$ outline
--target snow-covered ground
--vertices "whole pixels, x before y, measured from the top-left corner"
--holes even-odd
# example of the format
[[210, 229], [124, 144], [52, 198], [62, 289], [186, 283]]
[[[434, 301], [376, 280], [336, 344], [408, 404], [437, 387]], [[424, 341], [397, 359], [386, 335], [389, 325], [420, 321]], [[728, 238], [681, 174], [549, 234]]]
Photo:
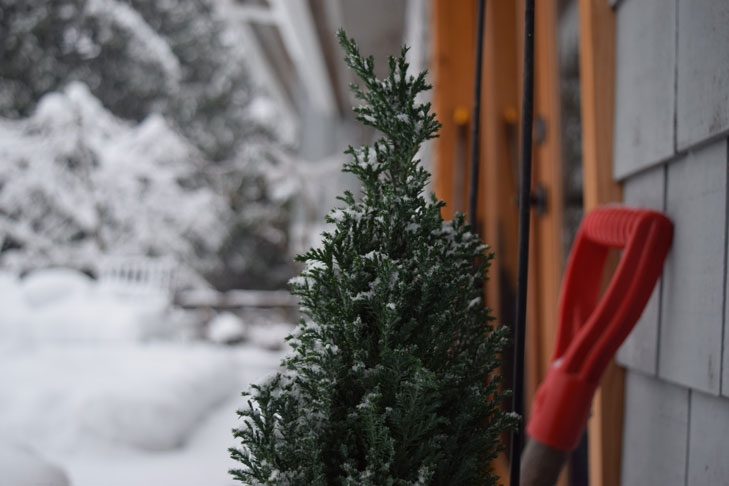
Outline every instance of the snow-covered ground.
[[[185, 322], [171, 312], [161, 296], [132, 297], [115, 294], [75, 272], [59, 269], [42, 271], [22, 279], [8, 274], [0, 274], [0, 470], [0, 486], [65, 484], [79, 486], [120, 485], [220, 485], [233, 484], [226, 470], [236, 466], [228, 457], [227, 448], [236, 445], [230, 430], [238, 423], [234, 410], [244, 404], [239, 392], [275, 371], [285, 351], [269, 351], [251, 343], [229, 346], [180, 338], [187, 333], [174, 327]], [[271, 336], [258, 328], [259, 341], [270, 347]], [[282, 335], [280, 326], [272, 331]]]

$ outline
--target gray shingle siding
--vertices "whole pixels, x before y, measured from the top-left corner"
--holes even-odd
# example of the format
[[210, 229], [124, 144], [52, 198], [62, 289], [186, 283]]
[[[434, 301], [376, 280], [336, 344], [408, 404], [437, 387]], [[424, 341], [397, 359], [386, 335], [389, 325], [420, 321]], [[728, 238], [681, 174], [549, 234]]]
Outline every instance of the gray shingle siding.
[[[631, 334], [618, 352], [618, 360], [625, 365], [648, 374], [656, 374], [658, 359], [658, 341], [660, 310], [660, 291], [663, 282], [659, 281], [639, 321]], [[665, 211], [664, 203], [666, 170], [665, 166], [658, 166], [626, 180], [624, 187], [624, 202], [629, 205]]]
[[687, 484], [694, 486], [708, 486], [725, 485], [729, 483], [729, 405], [726, 399], [709, 395], [691, 390], [690, 405], [690, 425], [687, 473]]
[[659, 353], [659, 377], [688, 387], [719, 395], [720, 387], [724, 292], [723, 286], [725, 266], [724, 262], [727, 159], [726, 141], [721, 140], [668, 164], [666, 196], [666, 213], [676, 226], [672, 247], [664, 268]]
[[624, 202], [631, 205], [661, 209], [675, 222], [674, 242], [661, 279], [638, 325], [618, 353], [618, 361], [627, 368], [622, 481], [623, 485], [646, 484], [695, 486], [729, 484], [729, 332], [726, 323], [729, 288], [727, 284], [727, 220], [729, 144], [729, 0], [623, 0], [616, 3], [616, 71], [614, 157], [613, 165], [615, 177], [624, 182]]
[[689, 423], [689, 393], [687, 389], [653, 379], [636, 372], [627, 374], [626, 383], [626, 395], [632, 398], [626, 402], [621, 476], [623, 486], [676, 485], [683, 485], [685, 480], [687, 449], [687, 438]]
[[614, 146], [614, 162], [613, 167], [616, 177], [621, 178], [671, 157], [674, 152], [674, 92], [675, 50], [674, 46], [675, 32], [675, 0], [632, 0], [620, 4], [616, 18], [616, 88]]
[[710, 139], [727, 133], [729, 128], [729, 4], [726, 0], [678, 0], [677, 70], [677, 143], [680, 150], [686, 149]]

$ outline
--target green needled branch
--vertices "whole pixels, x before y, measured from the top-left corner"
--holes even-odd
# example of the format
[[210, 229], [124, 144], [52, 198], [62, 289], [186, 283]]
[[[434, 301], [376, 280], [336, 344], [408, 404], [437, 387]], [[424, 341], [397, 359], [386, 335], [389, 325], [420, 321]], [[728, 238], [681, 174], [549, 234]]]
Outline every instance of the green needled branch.
[[363, 191], [358, 197], [348, 192], [341, 197], [342, 206], [331, 211], [326, 219], [335, 229], [323, 234], [322, 245], [298, 257], [306, 268], [292, 283], [293, 292], [300, 297], [304, 318], [290, 343], [294, 353], [283, 361], [285, 370], [246, 394], [247, 403], [239, 413], [243, 424], [233, 432], [242, 445], [230, 452], [243, 466], [231, 473], [247, 484], [284, 485], [493, 485], [498, 480], [488, 466], [501, 448], [500, 433], [515, 426], [517, 419], [499, 408], [504, 395], [497, 372], [500, 352], [507, 343], [507, 328], [494, 328], [489, 310], [483, 306], [481, 287], [492, 256], [459, 214], [452, 222], [441, 219], [442, 202], [424, 194], [429, 176], [415, 156], [423, 142], [436, 136], [439, 126], [427, 103], [417, 102], [418, 94], [430, 88], [424, 74], [409, 75], [405, 47], [398, 58], [389, 58], [389, 75], [383, 79], [375, 78], [373, 58], [360, 56], [356, 43], [340, 32], [338, 37], [346, 53], [346, 61], [362, 81], [352, 89], [362, 104], [354, 109], [359, 121], [376, 129], [382, 136], [371, 146], [347, 149], [350, 160], [343, 169], [358, 176]]

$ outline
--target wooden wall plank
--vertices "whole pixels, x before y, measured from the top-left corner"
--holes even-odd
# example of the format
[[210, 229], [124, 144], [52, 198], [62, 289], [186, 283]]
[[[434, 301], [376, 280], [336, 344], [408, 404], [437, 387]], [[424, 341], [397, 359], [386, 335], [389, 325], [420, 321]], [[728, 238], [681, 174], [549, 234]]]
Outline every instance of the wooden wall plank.
[[533, 187], [544, 191], [547, 197], [546, 206], [541, 212], [538, 207], [532, 210], [533, 232], [531, 237], [535, 255], [530, 271], [536, 281], [536, 306], [533, 310], [538, 319], [533, 319], [532, 326], [527, 333], [527, 339], [536, 339], [539, 344], [539, 381], [543, 380], [549, 366], [557, 334], [557, 313], [563, 266], [563, 244], [562, 240], [564, 204], [562, 195], [561, 110], [559, 84], [559, 56], [557, 44], [557, 0], [539, 0], [535, 13], [535, 115], [537, 120], [533, 158]]
[[[518, 94], [517, 71], [518, 55], [515, 44], [517, 20], [515, 2], [487, 2], [484, 48], [481, 129], [481, 158], [478, 203], [479, 208], [478, 225], [483, 240], [490, 244], [496, 256], [490, 271], [485, 290], [485, 300], [492, 309], [499, 323], [511, 324], [514, 307], [517, 235], [516, 181], [515, 177], [518, 117], [517, 112]], [[435, 169], [433, 182], [436, 194], [450, 205], [443, 210], [444, 218], [451, 218], [456, 209], [465, 209], [468, 195], [465, 186], [459, 195], [457, 187], [468, 183], [469, 167], [459, 167], [458, 157], [463, 151], [458, 146], [459, 140], [463, 143], [464, 130], [470, 131], [473, 92], [477, 1], [455, 2], [447, 0], [433, 0], [432, 15], [434, 37], [433, 42], [434, 107], [443, 126], [434, 148]], [[503, 454], [492, 464], [503, 481], [508, 482], [508, 465]], [[463, 109], [468, 111], [468, 125], [459, 127], [454, 114]], [[467, 160], [470, 153], [470, 138], [466, 137], [465, 154]], [[507, 380], [511, 370], [510, 366], [505, 368], [504, 374]]]
[[620, 185], [613, 182], [613, 149], [615, 45], [615, 13], [604, 0], [579, 0], [578, 6], [580, 19], [580, 73], [581, 83], [583, 155], [584, 161], [584, 203], [586, 211], [608, 202], [617, 202], [623, 200]]
[[517, 55], [515, 39], [516, 9], [513, 2], [487, 2], [485, 32], [482, 106], [483, 110], [482, 127], [482, 159], [479, 204], [482, 211], [484, 240], [491, 245], [495, 252], [495, 263], [487, 287], [488, 304], [499, 311], [498, 320], [508, 324], [512, 322], [516, 276], [518, 226], [518, 209], [516, 205], [517, 182], [515, 169], [518, 165], [516, 150], [518, 142], [518, 85], [514, 82], [517, 76]]
[[[544, 206], [532, 207], [531, 218], [530, 253], [525, 367], [527, 371], [525, 393], [525, 409], [528, 416], [538, 385], [545, 377], [551, 361], [558, 328], [558, 312], [559, 292], [563, 269], [563, 218], [564, 208], [562, 183], [561, 112], [558, 38], [557, 34], [558, 6], [556, 0], [540, 0], [535, 7], [535, 66], [534, 103], [535, 129], [533, 135], [533, 153], [532, 190], [542, 191], [546, 197]], [[567, 472], [566, 467], [558, 481], [560, 485], [567, 485]], [[519, 40], [523, 38], [523, 25], [519, 25]], [[523, 2], [520, 2], [520, 20], [523, 19]], [[519, 45], [523, 50], [523, 39]]]
[[[518, 165], [516, 149], [518, 142], [518, 99], [517, 66], [519, 58], [515, 41], [517, 20], [517, 10], [514, 2], [487, 2], [484, 46], [482, 108], [482, 132], [479, 207], [481, 212], [483, 237], [492, 247], [495, 253], [495, 258], [486, 287], [486, 301], [494, 310], [498, 322], [508, 326], [513, 323], [517, 257], [518, 217], [516, 202], [517, 181], [514, 169]], [[510, 384], [511, 362], [506, 360], [503, 371], [506, 382]], [[508, 468], [502, 471], [500, 482], [508, 486]], [[503, 454], [497, 464], [507, 465], [506, 458]]]
[[[582, 109], [583, 164], [584, 206], [586, 212], [602, 204], [622, 201], [622, 188], [613, 179], [613, 145], [615, 45], [615, 13], [605, 0], [579, 0], [578, 4], [580, 23], [580, 78]], [[622, 447], [622, 424], [624, 377], [623, 370], [612, 362], [606, 371], [593, 401], [593, 414], [588, 423], [589, 449], [590, 486], [617, 486], [620, 481], [620, 466]]]
[[462, 177], [458, 184], [467, 185], [470, 122], [473, 100], [476, 16], [477, 5], [475, 0], [465, 0], [455, 5], [447, 0], [433, 0], [431, 17], [433, 37], [433, 58], [431, 62], [433, 85], [433, 106], [442, 127], [433, 147], [433, 189], [437, 197], [445, 201], [447, 205], [443, 210], [444, 218], [451, 219], [456, 210], [464, 210], [467, 196], [463, 186], [459, 192], [455, 185], [460, 173]]

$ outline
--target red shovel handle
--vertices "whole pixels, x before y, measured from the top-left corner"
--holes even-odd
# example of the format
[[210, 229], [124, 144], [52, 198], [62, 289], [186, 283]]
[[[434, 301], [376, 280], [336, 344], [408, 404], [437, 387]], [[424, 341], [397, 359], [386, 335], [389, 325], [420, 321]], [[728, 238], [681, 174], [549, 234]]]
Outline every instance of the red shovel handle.
[[584, 236], [597, 244], [607, 247], [622, 248], [627, 245], [631, 237], [636, 231], [636, 226], [647, 217], [651, 219], [667, 219], [661, 214], [645, 210], [639, 210], [618, 206], [608, 206], [594, 211], [583, 221], [581, 230]]
[[[551, 366], [536, 395], [527, 429], [529, 435], [546, 445], [567, 452], [576, 447], [589, 414], [592, 397], [606, 367], [641, 315], [661, 272], [672, 239], [673, 225], [664, 215], [656, 211], [615, 206], [609, 206], [594, 210], [585, 218], [578, 232], [566, 270], [561, 291], [559, 315], [559, 331]], [[624, 248], [621, 260], [603, 297], [598, 301], [604, 265], [610, 248]]]

